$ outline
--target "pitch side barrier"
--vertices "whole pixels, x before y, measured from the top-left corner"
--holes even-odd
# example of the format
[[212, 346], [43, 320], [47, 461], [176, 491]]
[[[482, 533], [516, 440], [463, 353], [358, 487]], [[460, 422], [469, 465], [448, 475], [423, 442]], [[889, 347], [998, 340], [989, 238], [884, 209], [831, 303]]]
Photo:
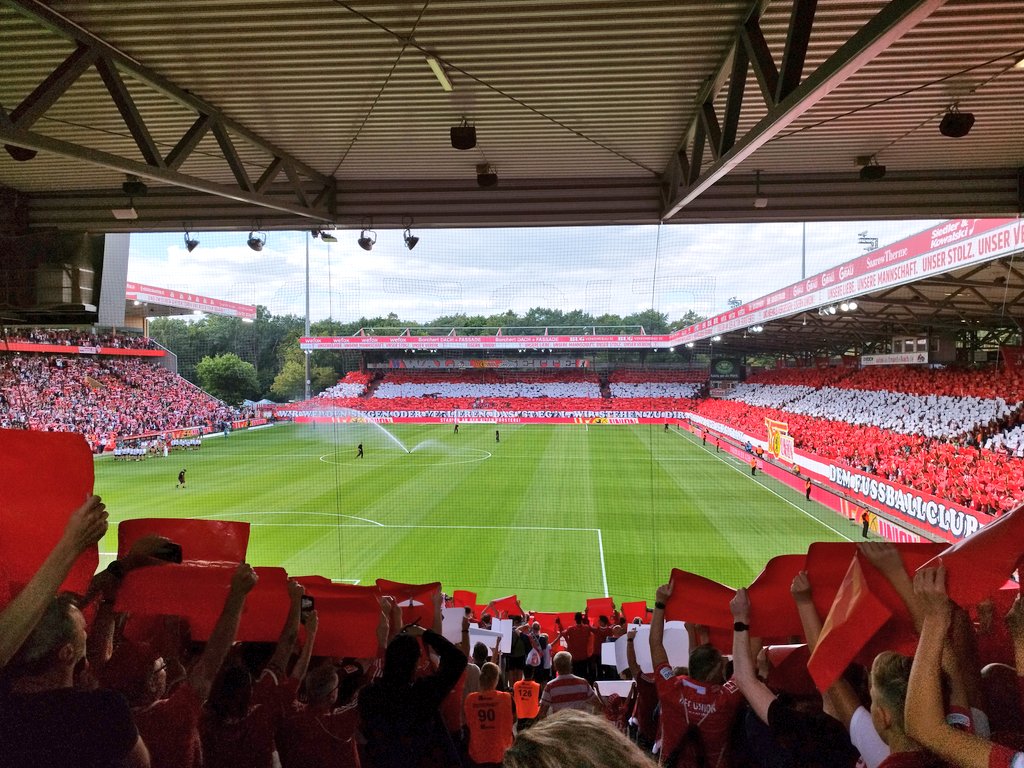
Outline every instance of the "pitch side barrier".
[[799, 450], [795, 451], [796, 462], [792, 464], [777, 460], [769, 454], [767, 441], [728, 427], [695, 414], [687, 414], [690, 428], [695, 434], [706, 427], [716, 438], [720, 435], [730, 438], [729, 452], [747, 462], [751, 455], [739, 447], [748, 442], [765, 450], [763, 471], [780, 481], [802, 492], [806, 478], [810, 477], [818, 490], [812, 492], [812, 500], [858, 523], [865, 510], [869, 513], [871, 529], [888, 540], [902, 542], [926, 540], [956, 542], [967, 537], [995, 519], [992, 515], [969, 509], [927, 493], [838, 464], [832, 460]]
[[[220, 427], [208, 424], [196, 426], [172, 428], [120, 437], [118, 440], [129, 441], [153, 439], [162, 437], [166, 439], [183, 439], [218, 434], [222, 432]], [[236, 420], [231, 422], [231, 430], [238, 430], [267, 425], [271, 422], [266, 418], [254, 418], [250, 419]], [[103, 454], [111, 452], [104, 448]]]

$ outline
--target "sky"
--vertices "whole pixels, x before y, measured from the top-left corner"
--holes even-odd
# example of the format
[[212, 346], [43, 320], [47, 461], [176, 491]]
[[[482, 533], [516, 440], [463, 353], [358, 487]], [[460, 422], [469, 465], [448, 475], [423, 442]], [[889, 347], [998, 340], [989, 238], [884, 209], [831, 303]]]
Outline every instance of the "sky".
[[[511, 309], [520, 314], [533, 307], [625, 315], [652, 308], [675, 320], [691, 309], [705, 316], [725, 310], [732, 296], [748, 302], [801, 279], [804, 224], [786, 223], [475, 229], [415, 229], [420, 241], [413, 251], [406, 250], [400, 229], [377, 229], [377, 242], [370, 253], [357, 247], [358, 231], [337, 231], [338, 243], [327, 244], [302, 232], [269, 232], [262, 252], [254, 252], [245, 245], [246, 232], [193, 232], [201, 245], [189, 254], [180, 234], [132, 234], [128, 272], [129, 281], [243, 303], [265, 305], [272, 313], [305, 315], [305, 253], [309, 242], [311, 321], [329, 318], [346, 321], [395, 313], [402, 319], [424, 323], [441, 316], [460, 313], [490, 315]], [[809, 276], [861, 255], [866, 249], [857, 239], [863, 231], [884, 246], [936, 224], [937, 220], [892, 222], [819, 222], [806, 224], [805, 269]]]

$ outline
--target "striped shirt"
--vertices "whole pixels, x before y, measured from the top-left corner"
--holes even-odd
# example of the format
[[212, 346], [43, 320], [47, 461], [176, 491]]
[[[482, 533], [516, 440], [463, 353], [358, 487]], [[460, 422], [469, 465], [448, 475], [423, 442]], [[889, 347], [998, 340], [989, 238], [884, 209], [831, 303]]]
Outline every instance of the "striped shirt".
[[564, 674], [549, 682], [542, 693], [541, 700], [542, 705], [548, 705], [552, 713], [564, 709], [574, 709], [587, 710], [592, 708], [597, 696], [587, 681], [580, 677], [570, 674]]

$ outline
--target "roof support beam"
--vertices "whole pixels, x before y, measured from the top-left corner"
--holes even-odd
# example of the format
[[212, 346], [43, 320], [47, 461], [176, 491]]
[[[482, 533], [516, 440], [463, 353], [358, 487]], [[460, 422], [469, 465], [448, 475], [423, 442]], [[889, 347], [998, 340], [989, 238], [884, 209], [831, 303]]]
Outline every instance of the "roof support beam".
[[[682, 187], [677, 169], [671, 166], [663, 176], [672, 179], [661, 216], [661, 220], [668, 220], [808, 111], [867, 63], [944, 4], [947, 0], [892, 0], [834, 53], [778, 103], [773, 103], [779, 88], [779, 81], [772, 82], [771, 72], [775, 65], [767, 66], [771, 56], [759, 43], [760, 27], [753, 15], [744, 24], [739, 34], [750, 55], [751, 61], [769, 107], [768, 114], [743, 136], [692, 184]], [[805, 6], [803, 12], [793, 14], [803, 26], [789, 35], [809, 33], [808, 3], [803, 0], [793, 0]], [[789, 78], [796, 67], [798, 42], [790, 41]]]
[[185, 174], [168, 168], [157, 168], [148, 164], [28, 131], [22, 131], [12, 128], [8, 120], [0, 120], [0, 143], [56, 154], [120, 172], [216, 196], [248, 203], [272, 210], [281, 211], [317, 221], [334, 222], [334, 214], [327, 210], [320, 211], [286, 202], [282, 200]]
[[[161, 182], [327, 222], [335, 221], [335, 179], [299, 161], [196, 95], [186, 91], [46, 5], [40, 0], [0, 0], [4, 4], [54, 33], [77, 44], [77, 48], [0, 125], [0, 137], [5, 144], [30, 150], [45, 151]], [[93, 63], [98, 70], [145, 162], [45, 136], [29, 129]], [[125, 75], [157, 92], [197, 115], [196, 121], [165, 156], [139, 112], [121, 76]], [[237, 188], [177, 171], [212, 127], [225, 161], [237, 181]], [[303, 184], [316, 187], [314, 206], [285, 204], [280, 199], [261, 195], [258, 189], [269, 184], [283, 166], [290, 169], [289, 178], [300, 201], [307, 199]], [[245, 141], [272, 159], [259, 181], [254, 184], [234, 142]]]
[[10, 113], [9, 118], [17, 128], [29, 129], [67, 90], [97, 59], [96, 51], [80, 44], [62, 63], [58, 65], [44, 81], [16, 107]]
[[800, 83], [818, 0], [794, 0], [786, 46], [781, 65], [775, 98], [776, 103], [780, 102], [792, 92]]

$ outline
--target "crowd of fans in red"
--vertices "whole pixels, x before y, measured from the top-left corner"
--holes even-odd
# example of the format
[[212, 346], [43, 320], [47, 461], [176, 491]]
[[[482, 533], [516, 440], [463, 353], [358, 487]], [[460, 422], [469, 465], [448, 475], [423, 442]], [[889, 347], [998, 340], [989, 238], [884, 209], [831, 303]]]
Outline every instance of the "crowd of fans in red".
[[[153, 609], [138, 616], [120, 612], [117, 593], [132, 570], [164, 567], [168, 539], [147, 535], [134, 542], [128, 554], [94, 577], [85, 595], [56, 594], [77, 556], [95, 544], [107, 530], [107, 509], [93, 496], [71, 515], [64, 535], [26, 587], [0, 613], [0, 754], [6, 766], [167, 766], [221, 768], [450, 768], [504, 765], [508, 768], [640, 768], [658, 763], [673, 768], [938, 768], [1020, 768], [1023, 764], [1024, 714], [1024, 609], [1019, 590], [1003, 618], [991, 602], [961, 607], [949, 600], [944, 567], [909, 569], [894, 544], [862, 543], [856, 557], [899, 597], [917, 638], [914, 657], [883, 649], [868, 667], [853, 665], [819, 695], [808, 675], [807, 660], [827, 631], [813, 599], [818, 585], [806, 569], [794, 573], [790, 593], [803, 632], [796, 645], [773, 649], [751, 634], [750, 621], [777, 608], [757, 603], [756, 590], [737, 589], [728, 608], [734, 623], [730, 642], [690, 624], [687, 664], [672, 668], [666, 648], [666, 608], [686, 601], [685, 580], [658, 587], [648, 617], [629, 624], [616, 610], [598, 618], [579, 613], [547, 635], [529, 615], [519, 617], [508, 654], [470, 639], [471, 608], [462, 619], [462, 642], [453, 644], [440, 633], [443, 596], [437, 587], [413, 612], [390, 594], [379, 594], [375, 658], [333, 658], [317, 652], [319, 621], [316, 605], [303, 609], [304, 586], [292, 580], [287, 587], [289, 608], [276, 645], [235, 643], [241, 617], [259, 576], [244, 562], [236, 567], [208, 641], [190, 642], [188, 622]], [[627, 661], [622, 672], [595, 664], [604, 642], [625, 643]], [[628, 696], [601, 695], [594, 680], [605, 676], [635, 681]], [[636, 647], [645, 636], [651, 664], [641, 664]]]
[[11, 329], [4, 333], [3, 341], [70, 346], [103, 347], [131, 349], [154, 349], [158, 346], [148, 337], [113, 333], [97, 334], [86, 331], [65, 329], [29, 328], [25, 329]]
[[43, 354], [0, 354], [0, 427], [31, 429], [41, 431], [71, 431], [83, 434], [94, 451], [112, 450], [117, 441], [133, 436], [191, 427], [211, 428], [238, 417], [237, 412], [163, 367], [130, 357], [58, 356]]

